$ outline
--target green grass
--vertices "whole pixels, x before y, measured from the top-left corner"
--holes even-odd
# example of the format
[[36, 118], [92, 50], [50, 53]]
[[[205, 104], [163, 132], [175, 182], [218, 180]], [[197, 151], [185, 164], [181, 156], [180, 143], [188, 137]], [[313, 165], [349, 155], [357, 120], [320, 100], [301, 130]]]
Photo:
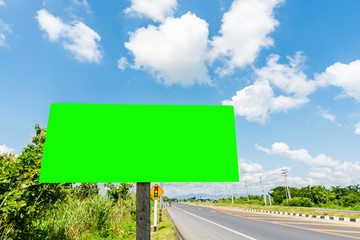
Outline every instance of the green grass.
[[[162, 213], [162, 222], [158, 222], [157, 227], [158, 232], [152, 232], [151, 235], [151, 239], [154, 240], [175, 240], [177, 239], [175, 230], [173, 225], [171, 221], [167, 216], [166, 210], [167, 209], [163, 208]], [[153, 220], [153, 214], [151, 219]]]
[[36, 236], [40, 239], [74, 239], [78, 240], [85, 239], [135, 239], [136, 227], [135, 216], [135, 194], [129, 194], [127, 200], [120, 199], [115, 205], [113, 200], [95, 195], [83, 200], [74, 197], [63, 203], [56, 203], [52, 209], [46, 211], [34, 224], [38, 232]]
[[197, 202], [193, 202], [193, 203], [198, 205], [213, 206], [230, 207], [248, 209], [265, 210], [269, 211], [284, 212], [292, 213], [305, 214], [311, 215], [330, 216], [339, 217], [356, 218], [360, 218], [360, 214], [352, 213], [338, 212], [332, 211], [320, 210], [309, 208], [299, 208], [280, 206], [264, 206], [251, 204], [227, 203], [213, 203]]

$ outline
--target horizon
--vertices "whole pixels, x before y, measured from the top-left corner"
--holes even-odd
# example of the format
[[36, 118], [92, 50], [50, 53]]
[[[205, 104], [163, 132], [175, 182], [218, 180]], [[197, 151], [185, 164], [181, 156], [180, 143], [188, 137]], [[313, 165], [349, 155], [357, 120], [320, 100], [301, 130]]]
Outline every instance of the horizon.
[[[112, 1], [107, 4], [92, 0], [40, 1], [20, 1], [0, 0], [0, 106], [3, 116], [0, 120], [0, 153], [20, 154], [34, 135], [34, 125], [38, 123], [42, 127], [47, 127], [50, 103], [143, 104], [191, 105], [233, 105], [235, 110], [235, 121], [240, 182], [236, 183], [239, 190], [244, 191], [246, 181], [250, 192], [261, 193], [260, 175], [266, 191], [285, 182], [280, 170], [286, 169], [289, 186], [299, 187], [309, 185], [346, 186], [360, 183], [360, 49], [360, 33], [358, 29], [360, 2], [353, 0], [345, 2], [315, 2], [275, 0], [271, 1], [225, 0], [209, 1], [171, 0], [166, 1], [144, 0]], [[213, 192], [215, 187], [232, 187], [233, 183], [213, 183], [188, 182], [184, 183], [165, 183], [168, 193], [175, 196], [190, 191]], [[94, 146], [94, 152], [99, 153], [103, 150]], [[77, 129], [69, 129], [71, 134], [75, 134]]]

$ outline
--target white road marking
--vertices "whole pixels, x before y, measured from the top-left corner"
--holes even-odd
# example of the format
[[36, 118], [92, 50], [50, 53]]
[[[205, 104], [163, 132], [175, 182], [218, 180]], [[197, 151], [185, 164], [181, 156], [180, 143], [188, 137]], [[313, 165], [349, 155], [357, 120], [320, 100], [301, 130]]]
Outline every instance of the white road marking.
[[236, 231], [219, 224], [216, 223], [201, 217], [187, 211], [174, 206], [174, 208], [175, 208], [191, 215], [198, 218], [213, 224], [227, 230], [244, 237], [251, 240], [258, 240], [249, 236]]

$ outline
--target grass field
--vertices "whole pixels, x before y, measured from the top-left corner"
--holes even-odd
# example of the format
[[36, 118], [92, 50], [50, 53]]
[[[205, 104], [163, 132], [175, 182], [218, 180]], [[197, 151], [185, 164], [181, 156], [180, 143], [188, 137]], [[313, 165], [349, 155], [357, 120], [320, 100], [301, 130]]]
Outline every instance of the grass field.
[[195, 204], [200, 205], [211, 206], [232, 207], [246, 209], [251, 209], [262, 210], [273, 211], [282, 212], [295, 213], [312, 215], [329, 216], [339, 217], [356, 218], [360, 218], [360, 214], [354, 213], [339, 212], [333, 211], [321, 210], [309, 208], [296, 208], [292, 207], [276, 206], [263, 206], [251, 204], [225, 203], [216, 203], [196, 202], [192, 202]]
[[[162, 222], [158, 222], [157, 227], [158, 231], [157, 232], [153, 232], [153, 228], [152, 227], [151, 238], [153, 240], [177, 240], [176, 233], [173, 225], [171, 221], [167, 216], [166, 212], [166, 208], [163, 208], [162, 217]], [[151, 217], [152, 221], [152, 226], [153, 224], [153, 213]]]

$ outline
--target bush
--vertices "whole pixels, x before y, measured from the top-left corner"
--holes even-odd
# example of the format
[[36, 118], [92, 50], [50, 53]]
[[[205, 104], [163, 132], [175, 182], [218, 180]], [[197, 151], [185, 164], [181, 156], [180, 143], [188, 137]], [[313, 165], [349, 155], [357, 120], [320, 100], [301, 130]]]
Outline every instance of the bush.
[[22, 153], [17, 157], [12, 154], [0, 154], [0, 239], [9, 238], [24, 239], [24, 237], [33, 234], [37, 231], [32, 225], [33, 220], [47, 209], [51, 208], [54, 203], [58, 201], [65, 201], [67, 196], [71, 191], [70, 184], [43, 184], [39, 183], [39, 176], [44, 144], [46, 135], [46, 129], [42, 128], [38, 125], [35, 125], [36, 134], [33, 138], [32, 143], [23, 149]]
[[355, 194], [352, 194], [348, 195], [341, 197], [340, 202], [343, 207], [351, 207], [356, 205], [360, 205], [360, 196]]
[[107, 191], [107, 195], [111, 198], [115, 200], [116, 203], [119, 199], [123, 199], [125, 200], [127, 198], [129, 191], [130, 188], [134, 186], [133, 185], [128, 183], [120, 183], [119, 186], [117, 186], [111, 183], [105, 183], [105, 185], [104, 186], [108, 188]]
[[[295, 197], [293, 198], [288, 200], [289, 206], [306, 207], [313, 207], [314, 205], [314, 204], [311, 200], [311, 199], [304, 197]], [[282, 205], [287, 205], [287, 201], [285, 200], [283, 200]]]

